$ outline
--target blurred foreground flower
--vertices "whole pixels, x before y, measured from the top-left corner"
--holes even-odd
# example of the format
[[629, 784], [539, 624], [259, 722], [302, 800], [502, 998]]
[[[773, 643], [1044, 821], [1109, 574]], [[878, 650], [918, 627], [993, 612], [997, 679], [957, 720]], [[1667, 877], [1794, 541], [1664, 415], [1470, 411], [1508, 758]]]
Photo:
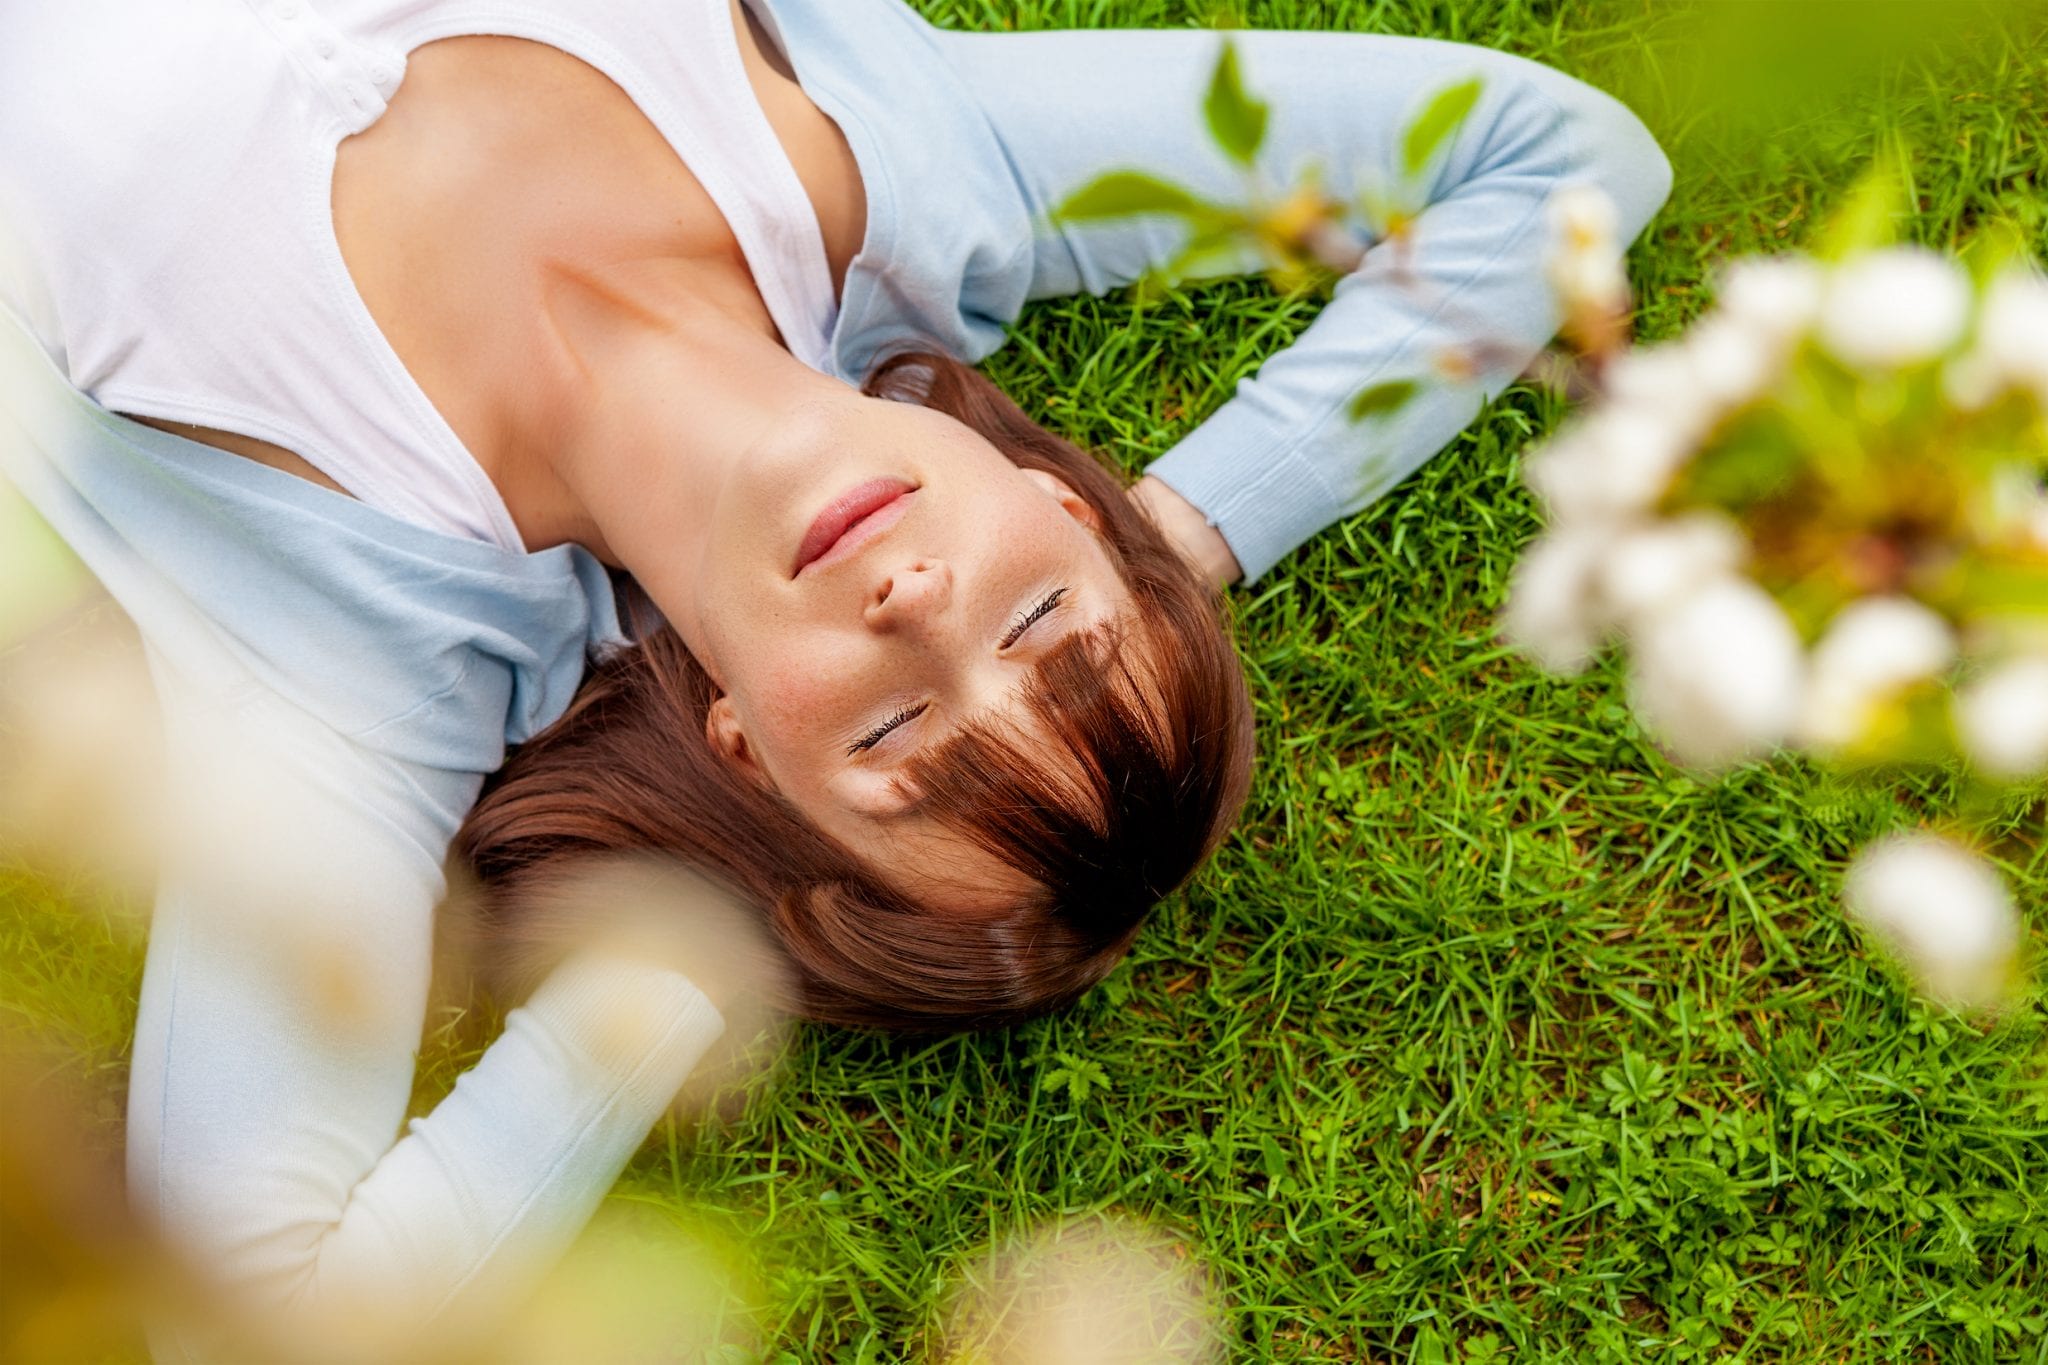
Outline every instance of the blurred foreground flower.
[[1979, 769], [1996, 778], [2019, 779], [2048, 770], [2048, 652], [1998, 665], [1962, 689], [1957, 699], [1957, 719], [1962, 742]]
[[32, 1363], [138, 1359], [146, 1321], [184, 1321], [218, 1312], [201, 1281], [178, 1264], [133, 1218], [126, 1203], [117, 1131], [109, 1120], [90, 1116], [118, 1110], [119, 1094], [99, 1083], [66, 1078], [67, 1062], [41, 1040], [20, 1033], [17, 1019], [0, 1022], [0, 1248], [0, 1360]]
[[114, 890], [119, 903], [140, 902], [154, 878], [164, 816], [161, 722], [139, 640], [123, 614], [104, 599], [61, 620], [46, 621], [31, 637], [0, 651], [0, 856]]
[[[784, 956], [771, 937], [764, 916], [722, 886], [679, 864], [652, 857], [596, 857], [564, 873], [545, 894], [526, 899], [509, 923], [469, 921], [456, 935], [472, 938], [461, 954], [481, 964], [488, 987], [507, 1001], [525, 994], [548, 973], [574, 960], [625, 959], [679, 972], [708, 997], [725, 1021], [724, 1031], [691, 1073], [671, 1108], [674, 1118], [690, 1121], [707, 1115], [733, 1118], [755, 1082], [773, 1070], [783, 1054], [796, 987]], [[667, 1027], [667, 996], [656, 1002], [628, 993], [608, 1001], [609, 1012], [592, 1042], [605, 1057], [630, 1070]]]
[[991, 1252], [972, 1265], [944, 1320], [944, 1348], [938, 1358], [950, 1365], [1193, 1365], [1222, 1360], [1222, 1343], [1205, 1273], [1181, 1243], [1160, 1231], [1124, 1218], [1081, 1218], [1045, 1225]]
[[[1634, 643], [1637, 706], [1646, 725], [1682, 762], [1716, 768], [1794, 741], [1824, 755], [1870, 764], [1962, 756], [1998, 779], [2028, 778], [2047, 769], [2048, 549], [2035, 532], [2048, 500], [2048, 386], [2033, 383], [2048, 349], [2048, 285], [2008, 267], [1978, 297], [1959, 265], [1919, 248], [1884, 248], [1830, 267], [1800, 257], [1735, 263], [1723, 276], [1722, 301], [1682, 339], [1617, 356], [1595, 405], [1527, 459], [1527, 476], [1552, 518], [1517, 574], [1503, 621], [1507, 635], [1548, 667], [1575, 672], [1599, 642], [1619, 635]], [[1956, 405], [1945, 373], [1965, 367], [1973, 407]], [[1979, 673], [1983, 680], [1958, 697], [1953, 685]]]
[[1548, 209], [1554, 247], [1546, 264], [1550, 283], [1564, 310], [1563, 332], [1579, 352], [1602, 357], [1623, 341], [1631, 297], [1623, 256], [1623, 245], [1616, 239], [1618, 214], [1608, 196], [1588, 185], [1565, 188], [1551, 198]]
[[1996, 1005], [2006, 994], [2017, 953], [2019, 925], [2010, 895], [1999, 873], [1982, 858], [1950, 840], [1924, 833], [1891, 836], [1868, 847], [1852, 864], [1845, 883], [1844, 901], [1852, 916], [1865, 924], [1902, 958], [1924, 992], [1945, 1003], [1980, 1007]]
[[755, 1327], [761, 1299], [742, 1246], [701, 1226], [678, 1220], [673, 1210], [636, 1207], [616, 1199], [602, 1209], [557, 1269], [507, 1317], [486, 1350], [449, 1357], [505, 1365], [559, 1365], [563, 1362], [681, 1362], [759, 1358]]
[[[1714, 771], [1788, 746], [1858, 769], [1961, 761], [1981, 787], [2048, 775], [2048, 285], [2018, 258], [1971, 272], [1925, 247], [1844, 243], [1842, 229], [1830, 229], [1837, 260], [1792, 255], [1735, 261], [1720, 273], [1717, 304], [1677, 340], [1594, 359], [1591, 407], [1526, 458], [1526, 476], [1551, 521], [1515, 570], [1502, 632], [1548, 669], [1577, 673], [1606, 641], [1624, 642], [1637, 718], [1679, 762]], [[1958, 850], [1944, 864], [1918, 842], [1854, 880], [1865, 915], [1929, 970], [1930, 990], [1952, 1002], [1986, 1000], [1935, 956], [1909, 906], [1985, 906], [1999, 878]], [[1596, 248], [1600, 213], [1574, 190], [1554, 205], [1559, 263]], [[1567, 316], [1601, 296], [1590, 266], [1558, 267], [1552, 275]], [[1871, 182], [1848, 220], [1884, 222], [1882, 182]], [[1960, 888], [1972, 866], [1974, 892], [1936, 893], [1942, 877]]]

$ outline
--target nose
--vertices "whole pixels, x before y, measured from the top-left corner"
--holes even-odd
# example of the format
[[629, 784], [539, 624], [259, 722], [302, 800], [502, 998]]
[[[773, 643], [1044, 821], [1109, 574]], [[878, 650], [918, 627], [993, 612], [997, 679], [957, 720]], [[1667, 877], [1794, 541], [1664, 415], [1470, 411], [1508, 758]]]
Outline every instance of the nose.
[[880, 580], [865, 609], [865, 618], [872, 628], [879, 630], [927, 629], [937, 622], [952, 600], [954, 582], [952, 569], [945, 560], [919, 559], [894, 568]]

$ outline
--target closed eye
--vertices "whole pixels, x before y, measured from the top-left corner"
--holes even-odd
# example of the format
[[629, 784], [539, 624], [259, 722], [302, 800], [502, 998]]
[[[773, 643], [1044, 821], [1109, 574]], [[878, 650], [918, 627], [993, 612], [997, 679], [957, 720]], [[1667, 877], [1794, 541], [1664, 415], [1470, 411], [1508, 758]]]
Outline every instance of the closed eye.
[[[1049, 593], [1029, 610], [1020, 615], [1003, 637], [1000, 647], [1009, 649], [1037, 622], [1057, 608], [1069, 591], [1062, 586]], [[913, 707], [904, 708], [874, 728], [850, 745], [847, 750], [849, 756], [872, 748], [893, 730], [924, 713], [930, 703], [920, 703]]]
[[1050, 593], [1029, 611], [1021, 615], [1001, 641], [1001, 648], [1009, 649], [1035, 623], [1057, 607], [1068, 591], [1064, 586]]
[[846, 752], [851, 755], [871, 748], [894, 729], [924, 713], [929, 703], [921, 703], [914, 707], [903, 709], [876, 727], [851, 745]]

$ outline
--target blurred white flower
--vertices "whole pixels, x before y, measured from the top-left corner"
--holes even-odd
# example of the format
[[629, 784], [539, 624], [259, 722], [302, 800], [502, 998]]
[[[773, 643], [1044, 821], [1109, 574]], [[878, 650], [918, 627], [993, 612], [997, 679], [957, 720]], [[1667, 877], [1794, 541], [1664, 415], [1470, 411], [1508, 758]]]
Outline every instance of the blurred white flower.
[[134, 892], [145, 905], [166, 843], [164, 821], [171, 812], [164, 784], [162, 720], [140, 639], [117, 606], [104, 599], [67, 621], [51, 623], [29, 640], [0, 650], [0, 856]]
[[1597, 520], [1631, 516], [1653, 505], [1670, 485], [1674, 476], [1695, 450], [1693, 433], [1648, 409], [1629, 406], [1599, 408], [1559, 434], [1527, 459], [1525, 479], [1544, 501], [1554, 520]]
[[1717, 293], [1718, 311], [1766, 343], [1781, 348], [1811, 329], [1819, 313], [1823, 291], [1823, 274], [1813, 261], [1799, 256], [1746, 257], [1730, 263], [1721, 271]]
[[1601, 598], [1613, 616], [1625, 623], [1689, 593], [1741, 566], [1748, 545], [1741, 531], [1726, 516], [1711, 512], [1692, 512], [1673, 518], [1645, 523], [1618, 536], [1599, 562], [1597, 584]]
[[1605, 526], [1557, 526], [1526, 549], [1515, 567], [1501, 624], [1503, 635], [1551, 672], [1569, 675], [1582, 671], [1603, 639], [1607, 623], [1599, 612], [1595, 578], [1612, 537]]
[[563, 1362], [669, 1362], [762, 1358], [755, 1322], [764, 1298], [746, 1246], [724, 1233], [710, 1213], [608, 1200], [555, 1268], [498, 1313], [486, 1350], [458, 1338], [445, 1353], [405, 1357], [412, 1360], [489, 1361], [496, 1365], [559, 1365]]
[[945, 1317], [946, 1348], [935, 1358], [986, 1365], [1209, 1365], [1225, 1355], [1210, 1279], [1185, 1245], [1164, 1232], [1127, 1218], [1091, 1216], [1046, 1225], [988, 1251], [971, 1266]]
[[1988, 288], [1981, 313], [1973, 356], [2002, 382], [2029, 385], [2048, 404], [2048, 280], [2021, 270], [2009, 270], [1999, 275]]
[[2037, 547], [2048, 551], [2048, 487], [2043, 486], [2041, 474], [2023, 459], [2007, 461], [1990, 472], [1979, 485], [1980, 499], [1971, 509], [1971, 530], [1989, 543], [2017, 542], [2017, 548]]
[[2018, 921], [2005, 883], [1994, 867], [1962, 846], [1929, 833], [1890, 836], [1866, 848], [1850, 867], [1845, 880], [1844, 900], [1849, 912], [1888, 942], [1904, 959], [1923, 990], [1944, 1002], [1969, 1005], [1993, 1004], [1999, 997], [2019, 938]]
[[1767, 386], [1780, 359], [1773, 345], [1731, 318], [1710, 315], [1689, 331], [1683, 346], [1696, 383], [1704, 396], [1721, 409], [1737, 407], [1756, 397]]
[[1965, 412], [1979, 411], [2000, 395], [2004, 386], [1998, 371], [1977, 352], [1971, 351], [1952, 359], [1942, 370], [1942, 395], [1950, 406]]
[[1787, 738], [1798, 716], [1804, 661], [1797, 633], [1782, 608], [1769, 594], [1747, 579], [1728, 575], [1711, 583], [1642, 622], [1634, 635], [1632, 690], [1638, 715], [1681, 762], [1705, 768], [1723, 767], [1767, 751]]
[[1704, 407], [1693, 365], [1682, 344], [1676, 342], [1630, 348], [1610, 361], [1601, 379], [1610, 404], [1635, 407], [1669, 416]]
[[1564, 187], [1550, 196], [1546, 209], [1554, 237], [1563, 249], [1586, 249], [1613, 245], [1618, 225], [1618, 213], [1610, 197], [1603, 191], [1593, 185], [1582, 184]]
[[1943, 618], [1916, 601], [1901, 597], [1872, 597], [1859, 600], [1838, 612], [1815, 648], [1801, 726], [1801, 740], [1824, 751], [1844, 751], [1863, 739], [1880, 708], [1903, 688], [1934, 678], [1954, 661], [1958, 649], [1954, 632]]
[[2048, 656], [2028, 656], [2001, 665], [1957, 692], [1955, 714], [1957, 729], [1973, 762], [1987, 774], [2000, 779], [2023, 779], [2048, 770]]
[[1548, 265], [1548, 278], [1565, 309], [1572, 314], [1586, 313], [1601, 314], [1619, 313], [1627, 308], [1629, 301], [1628, 283], [1621, 256], [1581, 251], [1554, 256]]
[[1844, 363], [1868, 369], [1892, 369], [1931, 360], [1950, 348], [1961, 336], [1972, 303], [1968, 280], [1954, 261], [1922, 247], [1902, 246], [1864, 253], [1836, 268], [1827, 281], [1819, 317], [1819, 333], [1828, 350]]
[[1568, 328], [1584, 329], [1626, 311], [1630, 297], [1622, 250], [1616, 239], [1618, 215], [1614, 204], [1604, 192], [1589, 185], [1567, 187], [1552, 195], [1547, 206], [1553, 245], [1546, 265], [1547, 277], [1565, 312]]

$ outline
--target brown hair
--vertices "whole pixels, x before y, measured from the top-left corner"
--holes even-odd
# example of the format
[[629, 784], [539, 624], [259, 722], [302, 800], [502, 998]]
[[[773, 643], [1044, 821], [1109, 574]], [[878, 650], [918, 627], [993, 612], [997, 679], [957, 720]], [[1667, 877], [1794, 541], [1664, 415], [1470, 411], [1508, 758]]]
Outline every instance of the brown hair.
[[484, 885], [486, 942], [514, 952], [536, 932], [521, 906], [539, 903], [572, 859], [624, 852], [662, 852], [723, 881], [762, 910], [789, 963], [799, 1012], [822, 1021], [920, 1030], [1008, 1024], [1069, 1002], [1105, 975], [1129, 947], [1151, 906], [1185, 879], [1227, 831], [1248, 789], [1253, 734], [1246, 688], [1216, 590], [1202, 581], [1100, 462], [1035, 424], [980, 373], [948, 357], [913, 351], [882, 362], [863, 387], [870, 395], [925, 404], [973, 428], [1018, 466], [1056, 474], [1100, 514], [1102, 540], [1136, 603], [1131, 619], [1105, 631], [1074, 634], [1040, 660], [1025, 690], [1026, 709], [1066, 762], [1057, 764], [1011, 729], [971, 723], [906, 766], [921, 811], [1034, 884], [1016, 903], [995, 914], [945, 914], [917, 904], [780, 798], [712, 752], [704, 722], [717, 690], [672, 628], [659, 624], [635, 645], [596, 662], [564, 717], [510, 756], [455, 842]]

